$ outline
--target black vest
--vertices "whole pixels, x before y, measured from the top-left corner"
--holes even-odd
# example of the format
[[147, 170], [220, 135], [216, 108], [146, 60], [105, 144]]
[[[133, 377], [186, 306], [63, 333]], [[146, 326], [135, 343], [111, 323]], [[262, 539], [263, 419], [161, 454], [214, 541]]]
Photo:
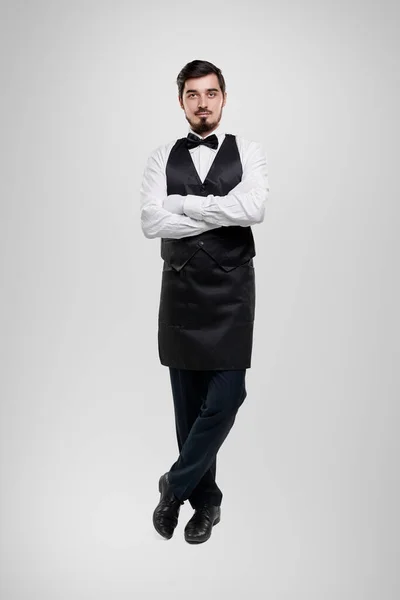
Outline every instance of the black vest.
[[[227, 133], [219, 149], [203, 184], [198, 174], [189, 151], [186, 146], [186, 138], [178, 139], [171, 150], [166, 164], [167, 195], [178, 194], [185, 196], [189, 194], [204, 196], [211, 194], [218, 196], [225, 196], [241, 181], [243, 170], [235, 136]], [[161, 238], [161, 258], [175, 269], [180, 270], [200, 248], [212, 256], [226, 272], [249, 260], [256, 255], [253, 234], [250, 226], [223, 226], [200, 234], [179, 239], [169, 238]]]

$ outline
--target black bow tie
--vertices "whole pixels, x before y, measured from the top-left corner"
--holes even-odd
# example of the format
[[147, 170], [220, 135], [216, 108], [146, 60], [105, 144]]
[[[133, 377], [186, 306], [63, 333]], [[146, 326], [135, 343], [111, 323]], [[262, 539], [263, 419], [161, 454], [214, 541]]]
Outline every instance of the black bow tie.
[[200, 145], [205, 145], [211, 148], [216, 149], [218, 148], [218, 140], [217, 135], [213, 134], [203, 139], [200, 138], [189, 132], [186, 139], [186, 145], [188, 149], [194, 148]]

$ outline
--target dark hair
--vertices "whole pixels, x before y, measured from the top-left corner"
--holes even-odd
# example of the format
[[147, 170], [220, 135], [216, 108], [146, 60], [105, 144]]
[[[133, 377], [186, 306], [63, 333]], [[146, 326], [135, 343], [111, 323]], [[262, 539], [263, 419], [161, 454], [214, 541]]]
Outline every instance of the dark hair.
[[194, 60], [185, 65], [178, 75], [176, 82], [178, 86], [179, 97], [182, 98], [185, 81], [190, 78], [201, 77], [213, 73], [217, 75], [220, 88], [223, 95], [225, 92], [225, 81], [220, 69], [210, 62], [202, 60]]

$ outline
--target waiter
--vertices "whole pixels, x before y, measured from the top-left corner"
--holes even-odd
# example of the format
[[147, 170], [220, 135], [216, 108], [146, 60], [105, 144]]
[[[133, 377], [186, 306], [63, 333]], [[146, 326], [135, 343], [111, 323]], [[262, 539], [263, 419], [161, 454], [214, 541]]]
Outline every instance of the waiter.
[[234, 423], [237, 412], [247, 394], [245, 384], [246, 369], [251, 367], [255, 305], [255, 274], [253, 259], [256, 253], [251, 226], [263, 222], [268, 193], [267, 162], [261, 144], [224, 132], [220, 124], [227, 97], [224, 78], [220, 69], [208, 61], [194, 60], [183, 68], [177, 78], [179, 103], [190, 126], [187, 137], [176, 139], [155, 149], [148, 158], [141, 188], [141, 227], [146, 238], [161, 238], [161, 254], [163, 265], [158, 322], [158, 347], [160, 362], [169, 368], [174, 408], [179, 458], [159, 480], [160, 500], [153, 514], [153, 524], [158, 533], [168, 539], [172, 537], [182, 504], [188, 500], [195, 511], [184, 530], [186, 542], [198, 544], [209, 539], [213, 526], [220, 521], [222, 493], [216, 482], [216, 455]]

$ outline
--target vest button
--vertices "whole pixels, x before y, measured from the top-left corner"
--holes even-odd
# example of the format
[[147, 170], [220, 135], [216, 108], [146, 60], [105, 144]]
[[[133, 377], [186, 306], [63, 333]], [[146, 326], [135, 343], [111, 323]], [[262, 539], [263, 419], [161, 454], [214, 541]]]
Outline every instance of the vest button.
[[198, 242], [199, 246], [203, 246], [204, 244], [204, 242], [202, 241], [200, 241]]

